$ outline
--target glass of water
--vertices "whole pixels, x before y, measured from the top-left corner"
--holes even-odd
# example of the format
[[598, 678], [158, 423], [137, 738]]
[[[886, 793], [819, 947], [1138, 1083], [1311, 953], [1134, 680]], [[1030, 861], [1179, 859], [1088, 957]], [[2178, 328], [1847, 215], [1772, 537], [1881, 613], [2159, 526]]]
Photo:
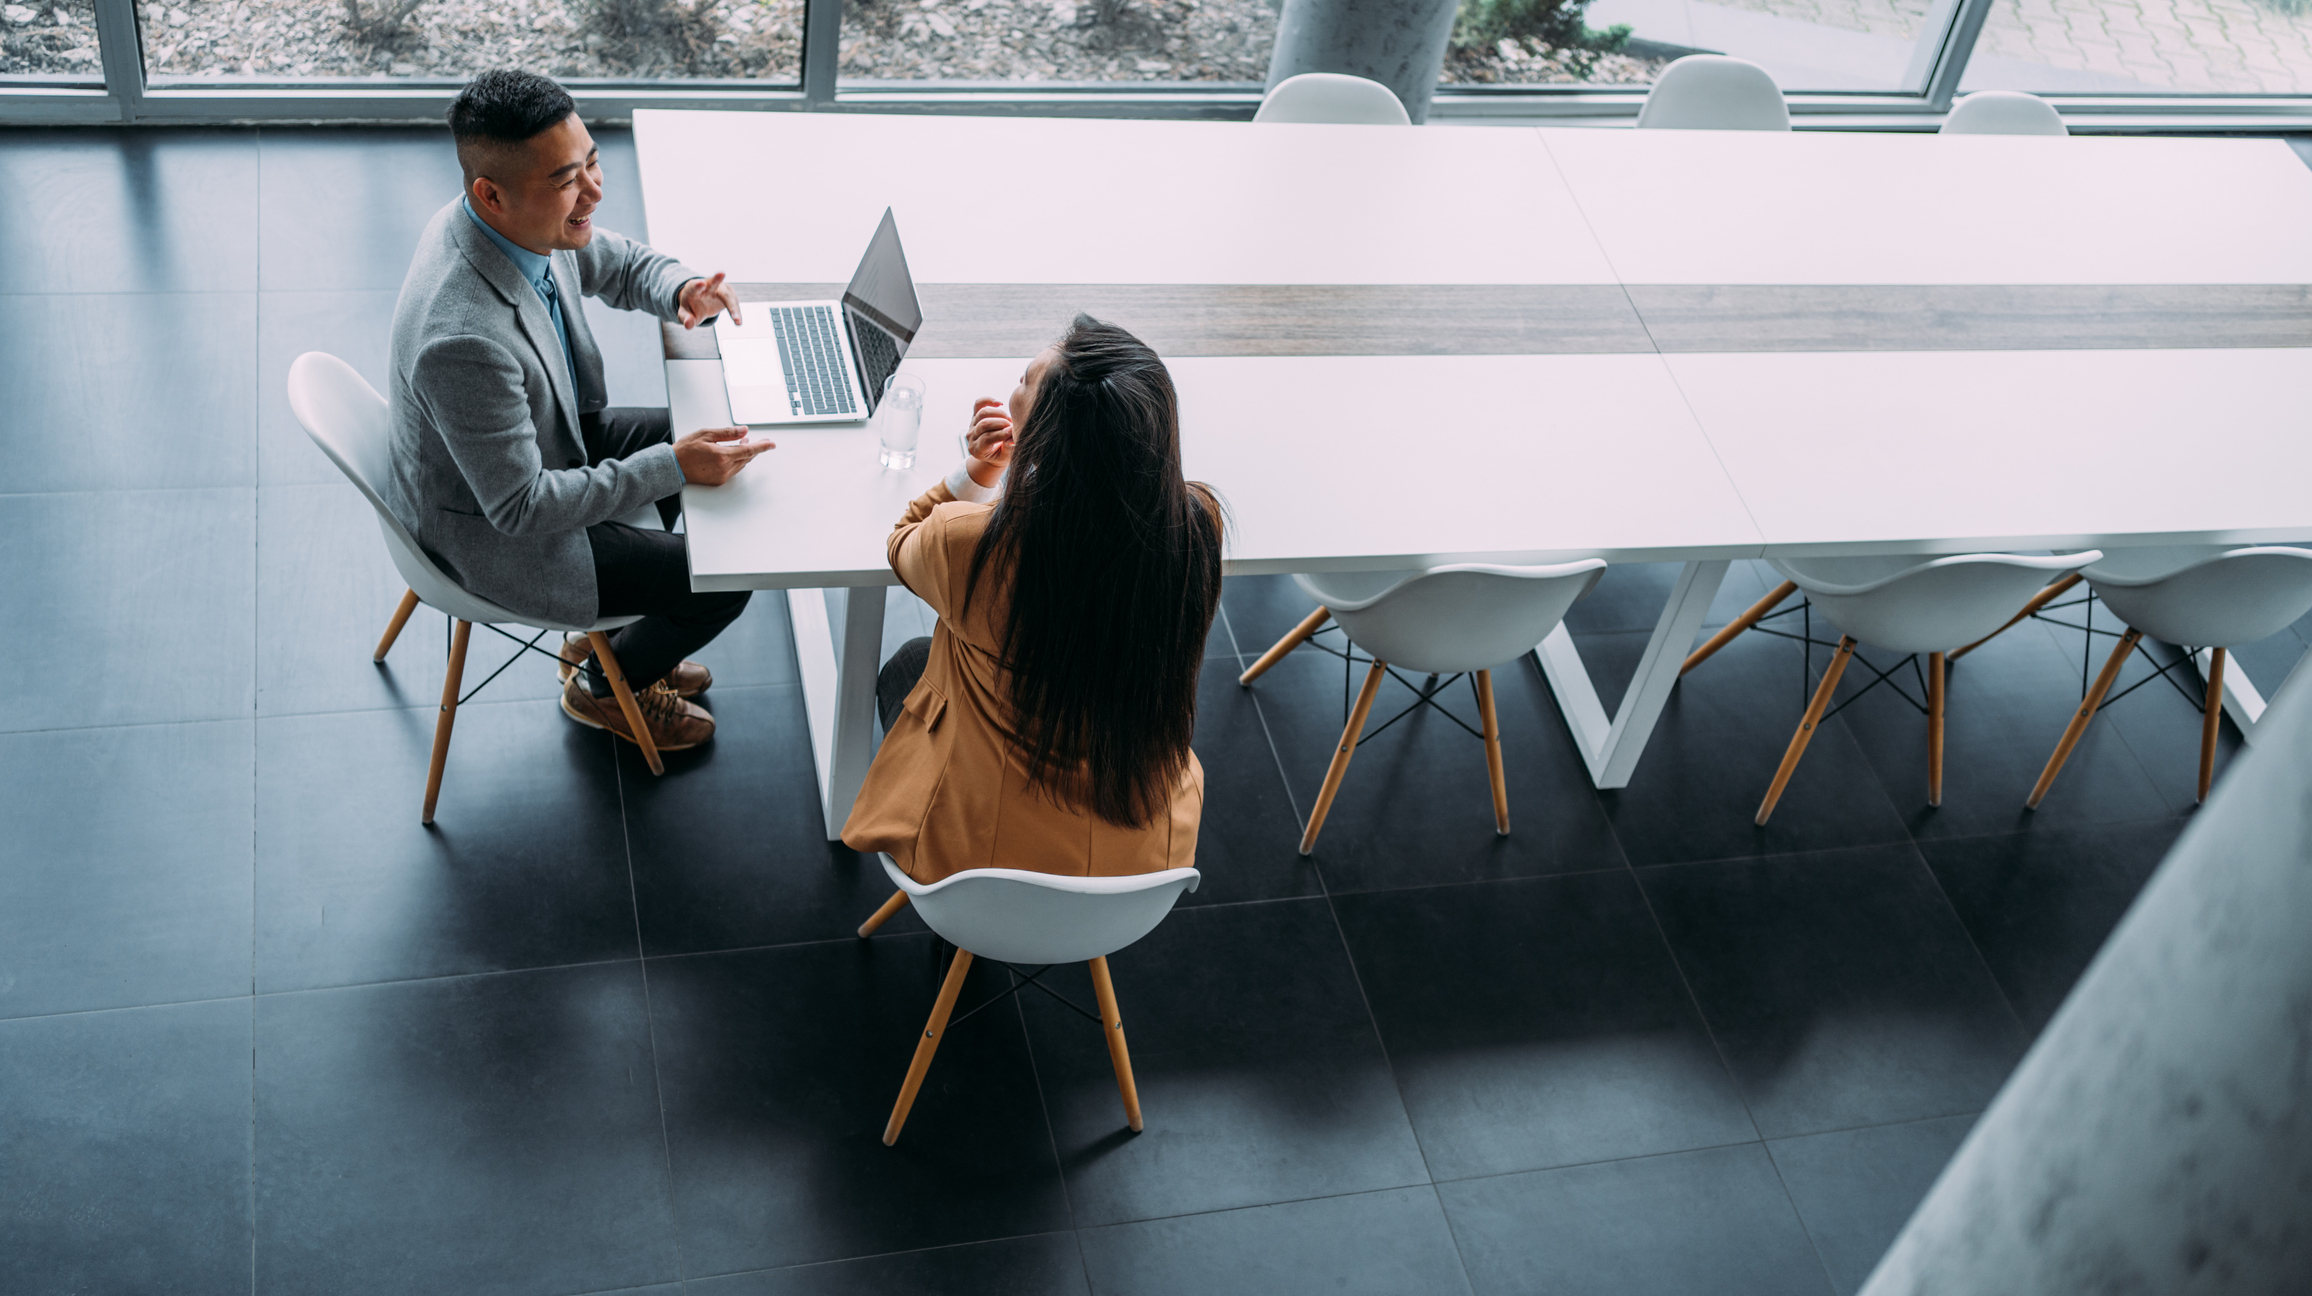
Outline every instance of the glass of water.
[[912, 468], [915, 459], [926, 387], [921, 378], [901, 371], [889, 377], [873, 420], [880, 441], [879, 462], [886, 468], [905, 470]]

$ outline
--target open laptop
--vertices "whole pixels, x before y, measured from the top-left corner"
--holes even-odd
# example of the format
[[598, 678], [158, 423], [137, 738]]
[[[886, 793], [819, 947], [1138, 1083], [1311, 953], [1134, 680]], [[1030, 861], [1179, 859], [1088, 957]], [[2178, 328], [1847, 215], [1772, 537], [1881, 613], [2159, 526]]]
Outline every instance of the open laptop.
[[888, 377], [897, 367], [923, 320], [892, 212], [887, 209], [841, 301], [742, 302], [743, 324], [726, 317], [715, 324], [732, 417], [736, 423], [786, 425], [858, 421], [872, 413]]

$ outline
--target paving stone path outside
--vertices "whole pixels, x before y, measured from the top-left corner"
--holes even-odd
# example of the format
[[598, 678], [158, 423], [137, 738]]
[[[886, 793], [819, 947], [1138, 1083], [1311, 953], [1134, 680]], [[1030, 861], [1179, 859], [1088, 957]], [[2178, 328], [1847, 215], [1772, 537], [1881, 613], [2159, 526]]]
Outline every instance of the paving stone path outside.
[[[1999, 0], [1985, 24], [1976, 53], [2129, 80], [2156, 90], [2291, 94], [2312, 91], [2312, 2], [2293, 0]], [[1714, 0], [1732, 6], [1846, 30], [1915, 40], [1925, 23], [1929, 5], [1921, 0]], [[2046, 89], [2054, 87], [2017, 84], [2016, 89]]]

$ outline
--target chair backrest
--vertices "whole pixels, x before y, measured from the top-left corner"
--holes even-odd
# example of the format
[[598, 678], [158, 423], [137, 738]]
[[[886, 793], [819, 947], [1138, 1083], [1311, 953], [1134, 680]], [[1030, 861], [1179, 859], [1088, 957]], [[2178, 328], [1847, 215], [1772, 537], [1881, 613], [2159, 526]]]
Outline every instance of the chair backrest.
[[[1532, 568], [1460, 563], [1407, 574], [1375, 592], [1364, 593], [1353, 580], [1328, 586], [1324, 576], [1299, 578], [1304, 588], [1324, 602], [1350, 639], [1375, 657], [1411, 670], [1444, 674], [1499, 666], [1534, 648], [1557, 626], [1570, 606], [1593, 587], [1607, 564], [1592, 560]], [[1343, 587], [1358, 589], [1358, 596], [1344, 597]]]
[[1257, 122], [1277, 122], [1384, 125], [1411, 125], [1409, 114], [1394, 92], [1376, 81], [1345, 74], [1313, 72], [1288, 77], [1267, 92], [1253, 120]]
[[[290, 406], [306, 432], [371, 504], [395, 568], [423, 602], [455, 618], [489, 624], [514, 622], [537, 624], [464, 591], [432, 562], [383, 500], [378, 487], [391, 473], [388, 404], [350, 365], [328, 353], [306, 352], [293, 361], [287, 384]], [[579, 629], [584, 627], [553, 626], [547, 629]]]
[[2069, 132], [2060, 114], [2052, 105], [2034, 95], [2018, 91], [1988, 90], [1969, 94], [1956, 103], [1939, 129], [1939, 134], [1981, 134], [2067, 136]]
[[1773, 559], [1769, 564], [1799, 587], [1836, 628], [1867, 646], [1905, 653], [1949, 651], [1987, 636], [2008, 622], [2036, 592], [2061, 574], [2096, 562], [2099, 550], [2059, 555], [1978, 554], [1933, 558], [1905, 555], [1840, 558]]
[[2312, 549], [2274, 546], [2240, 548], [2185, 557], [2185, 565], [2162, 574], [2130, 578], [2121, 562], [2110, 564], [2119, 571], [2088, 570], [2090, 586], [2114, 614], [2131, 627], [2166, 642], [2194, 647], [2231, 646], [2255, 642], [2288, 626], [2312, 610]]
[[1790, 130], [1790, 119], [1785, 99], [1771, 75], [1755, 63], [1722, 55], [1699, 54], [1686, 56], [1671, 62], [1656, 80], [1642, 106], [1635, 125], [1640, 128], [1752, 130]]
[[1121, 877], [1076, 877], [1000, 868], [965, 870], [931, 884], [915, 883], [885, 855], [881, 862], [894, 883], [907, 893], [919, 917], [938, 935], [975, 955], [1013, 964], [1037, 965], [1079, 962], [1106, 956], [1135, 942], [1157, 926], [1184, 892], [1196, 890], [1201, 877], [1197, 869], [1185, 868]]

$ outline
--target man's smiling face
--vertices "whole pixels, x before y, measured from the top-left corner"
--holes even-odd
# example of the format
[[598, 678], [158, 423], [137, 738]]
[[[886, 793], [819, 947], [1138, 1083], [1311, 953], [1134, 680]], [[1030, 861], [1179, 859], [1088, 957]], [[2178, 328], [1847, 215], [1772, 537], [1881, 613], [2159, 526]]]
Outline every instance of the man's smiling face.
[[575, 113], [523, 143], [494, 150], [503, 160], [475, 180], [472, 195], [483, 216], [500, 232], [521, 246], [538, 253], [584, 248], [593, 235], [591, 216], [604, 194], [596, 144]]

